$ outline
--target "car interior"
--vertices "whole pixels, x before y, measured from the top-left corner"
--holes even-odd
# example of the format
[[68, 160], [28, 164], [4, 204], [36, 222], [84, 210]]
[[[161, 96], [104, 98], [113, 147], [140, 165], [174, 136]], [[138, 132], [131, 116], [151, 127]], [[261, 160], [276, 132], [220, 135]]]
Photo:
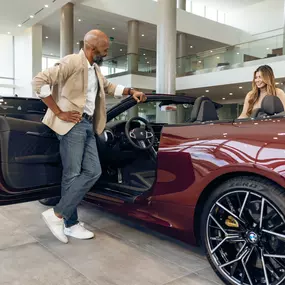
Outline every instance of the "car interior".
[[[61, 178], [61, 164], [59, 152], [59, 143], [53, 131], [40, 122], [46, 111], [46, 106], [39, 99], [9, 98], [3, 97], [0, 101], [0, 131], [1, 165], [4, 181], [13, 191], [18, 192], [28, 188], [33, 189], [60, 184]], [[96, 188], [96, 192], [115, 197], [124, 197], [126, 201], [131, 201], [141, 194], [150, 190], [155, 182], [156, 176], [156, 168], [157, 155], [162, 128], [169, 123], [150, 121], [146, 118], [140, 117], [131, 117], [127, 119], [115, 119], [135, 104], [133, 99], [127, 98], [118, 105], [111, 108], [108, 113], [108, 121], [105, 131], [97, 137], [98, 150], [103, 171]], [[203, 96], [197, 98], [177, 96], [162, 98], [155, 95], [149, 97], [155, 108], [161, 108], [171, 106], [177, 106], [189, 109], [188, 115], [181, 124], [203, 124], [220, 122], [217, 111], [223, 105], [213, 102], [210, 98]], [[285, 116], [284, 109], [279, 97], [274, 96], [267, 96], [263, 101], [260, 109], [255, 112], [250, 120], [264, 118], [264, 116]]]

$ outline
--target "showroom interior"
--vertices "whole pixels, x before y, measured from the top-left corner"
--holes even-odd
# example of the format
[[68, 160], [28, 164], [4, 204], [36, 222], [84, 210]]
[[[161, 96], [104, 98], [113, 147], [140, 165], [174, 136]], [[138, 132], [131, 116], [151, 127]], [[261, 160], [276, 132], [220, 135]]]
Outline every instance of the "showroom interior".
[[[98, 29], [107, 34], [110, 44], [108, 53], [100, 67], [102, 74], [112, 83], [134, 88], [150, 95], [165, 94], [198, 98], [204, 96], [223, 106], [217, 110], [219, 120], [233, 120], [239, 117], [243, 107], [245, 96], [252, 88], [253, 72], [261, 65], [270, 65], [275, 73], [276, 87], [285, 90], [285, 73], [284, 0], [94, 0], [38, 0], [6, 1], [2, 0], [0, 8], [0, 109], [4, 99], [10, 97], [39, 99], [33, 91], [31, 81], [41, 71], [53, 66], [63, 57], [80, 51], [84, 46], [83, 37], [89, 30]], [[210, 285], [225, 284], [213, 271], [201, 249], [129, 220], [92, 206], [87, 203], [79, 208], [84, 221], [96, 232], [96, 240], [81, 243], [76, 241], [66, 247], [53, 239], [39, 217], [45, 206], [35, 201], [0, 207], [0, 285], [64, 284], [71, 285], [179, 285], [193, 284]], [[118, 116], [118, 120], [139, 116], [151, 121], [161, 116], [157, 104], [151, 103], [144, 106], [135, 106]], [[168, 117], [170, 123], [184, 123], [184, 119], [190, 116], [189, 109], [178, 107], [173, 116]], [[106, 96], [106, 108], [110, 109], [122, 100]]]

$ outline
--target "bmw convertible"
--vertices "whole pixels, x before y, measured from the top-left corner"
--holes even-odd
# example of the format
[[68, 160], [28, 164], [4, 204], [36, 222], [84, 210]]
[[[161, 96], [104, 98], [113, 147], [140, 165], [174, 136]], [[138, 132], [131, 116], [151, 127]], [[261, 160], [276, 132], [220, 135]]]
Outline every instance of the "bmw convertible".
[[[154, 94], [147, 96], [146, 102], [138, 104], [129, 96], [107, 110], [107, 124], [104, 132], [96, 137], [102, 168], [102, 176], [86, 196], [86, 200], [96, 205], [117, 213], [136, 219], [187, 242], [202, 246], [213, 269], [226, 284], [265, 285], [285, 284], [285, 112], [275, 96], [268, 96], [263, 101], [260, 109], [255, 110], [251, 118], [240, 119], [219, 120], [218, 111], [223, 106], [205, 97], [196, 98], [187, 96]], [[0, 186], [0, 205], [5, 205], [36, 200], [41, 200], [44, 204], [52, 203], [50, 198], [60, 196], [61, 164], [59, 152], [59, 143], [54, 133], [42, 123], [41, 119], [47, 110], [42, 100], [4, 97], [0, 99], [0, 151], [1, 163]]]

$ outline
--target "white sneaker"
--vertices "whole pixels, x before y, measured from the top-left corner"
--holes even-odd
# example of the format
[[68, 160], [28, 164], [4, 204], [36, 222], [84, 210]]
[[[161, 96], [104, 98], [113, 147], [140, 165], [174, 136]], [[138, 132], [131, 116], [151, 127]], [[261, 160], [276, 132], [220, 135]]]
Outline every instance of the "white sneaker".
[[51, 208], [42, 213], [42, 216], [45, 222], [55, 237], [64, 243], [68, 243], [68, 239], [64, 233], [64, 220], [57, 217], [54, 212], [53, 208]]
[[85, 228], [83, 223], [81, 222], [80, 222], [75, 225], [67, 228], [65, 227], [64, 226], [64, 231], [65, 235], [66, 235], [79, 239], [90, 239], [94, 237], [94, 233], [90, 231]]

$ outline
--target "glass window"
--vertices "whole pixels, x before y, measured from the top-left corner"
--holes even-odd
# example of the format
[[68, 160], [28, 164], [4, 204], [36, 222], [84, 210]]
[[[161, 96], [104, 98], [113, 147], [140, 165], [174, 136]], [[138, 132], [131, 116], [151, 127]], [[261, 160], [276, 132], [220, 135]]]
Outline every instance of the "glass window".
[[192, 13], [197, 15], [200, 16], [205, 17], [205, 6], [203, 4], [195, 2], [192, 2]]
[[11, 96], [15, 95], [12, 93], [14, 92], [13, 88], [7, 87], [0, 87], [0, 96]]
[[57, 58], [47, 58], [47, 66], [48, 68], [54, 66], [57, 62], [58, 64], [59, 59]]
[[13, 78], [13, 66], [14, 68], [13, 59], [13, 37], [9, 35], [0, 34], [0, 45], [1, 49], [0, 56], [0, 77], [9, 77]]

